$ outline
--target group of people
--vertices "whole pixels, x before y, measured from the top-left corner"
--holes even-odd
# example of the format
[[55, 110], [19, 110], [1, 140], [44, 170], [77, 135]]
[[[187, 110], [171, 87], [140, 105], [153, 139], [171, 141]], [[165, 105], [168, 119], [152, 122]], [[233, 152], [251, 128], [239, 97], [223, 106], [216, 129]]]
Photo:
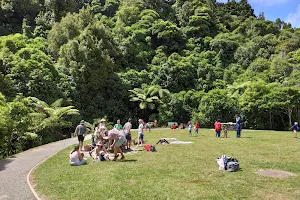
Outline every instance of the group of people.
[[[125, 157], [124, 154], [123, 149], [131, 150], [132, 137], [131, 132], [132, 124], [130, 119], [122, 126], [119, 119], [111, 130], [108, 130], [106, 124], [106, 120], [101, 118], [100, 122], [95, 125], [94, 133], [92, 135], [92, 142], [91, 149], [89, 153], [93, 158], [94, 161], [98, 160], [101, 161], [109, 160], [108, 152], [113, 150], [114, 154], [113, 161], [116, 161], [120, 153], [122, 161]], [[78, 145], [75, 145], [73, 149], [70, 154], [70, 164], [78, 166], [86, 163], [86, 159], [81, 152], [83, 145], [85, 134], [88, 128], [87, 127], [84, 120], [82, 120], [75, 130], [75, 134], [78, 138]], [[143, 131], [144, 127], [144, 123], [142, 119], [139, 119], [138, 136], [138, 144], [144, 144], [144, 135]]]
[[[198, 136], [199, 132], [200, 125], [199, 122], [196, 122], [194, 125], [195, 135]], [[189, 120], [188, 125], [189, 136], [192, 136], [192, 127], [193, 127], [191, 122]]]
[[[228, 138], [227, 137], [227, 131], [226, 127], [224, 128], [222, 128], [222, 125], [219, 119], [214, 123], [215, 133], [216, 131], [216, 137], [220, 137], [221, 131], [222, 129], [224, 132], [224, 137]], [[236, 137], [239, 138], [241, 137], [241, 119], [239, 115], [237, 113], [235, 116], [236, 121], [235, 126], [236, 124]], [[297, 132], [299, 129], [298, 122], [293, 122], [295, 123], [291, 126], [290, 130], [293, 131], [294, 135], [294, 138], [297, 138]]]
[[[226, 127], [223, 127], [220, 121], [220, 119], [218, 119], [214, 124], [214, 128], [216, 133], [216, 137], [220, 137], [222, 129], [224, 133], [224, 138], [227, 138], [227, 131], [228, 131]], [[241, 136], [241, 119], [237, 113], [235, 116], [236, 124], [235, 122], [236, 128], [236, 138], [240, 138]]]

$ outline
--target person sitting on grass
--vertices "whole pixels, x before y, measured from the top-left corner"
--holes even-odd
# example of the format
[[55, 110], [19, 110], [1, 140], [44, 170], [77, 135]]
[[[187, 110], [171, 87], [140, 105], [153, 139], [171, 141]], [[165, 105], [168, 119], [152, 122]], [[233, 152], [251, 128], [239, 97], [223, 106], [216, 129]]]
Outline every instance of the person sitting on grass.
[[116, 161], [119, 153], [121, 154], [121, 160], [123, 160], [125, 158], [123, 152], [121, 148], [122, 145], [126, 143], [126, 139], [124, 134], [120, 131], [119, 130], [114, 128], [115, 129], [111, 129], [113, 130], [108, 131], [109, 145], [109, 149], [113, 148], [114, 152], [114, 157], [113, 161]]
[[297, 131], [299, 130], [298, 123], [299, 122], [295, 122], [293, 126], [290, 128], [294, 133], [294, 138], [297, 138]]
[[77, 145], [74, 145], [74, 149], [71, 152], [69, 156], [70, 165], [73, 166], [79, 166], [87, 163], [87, 159], [85, 157], [84, 159], [84, 154], [80, 152], [79, 145], [75, 144]]
[[99, 157], [99, 161], [104, 161], [109, 160], [109, 155], [103, 151], [100, 151], [99, 154], [100, 154]]
[[[93, 157], [93, 162], [94, 161], [96, 161], [100, 155], [101, 150], [102, 151], [106, 152], [104, 153], [107, 154], [107, 152], [102, 141], [99, 141], [97, 144], [95, 149], [89, 152], [90, 156]], [[92, 152], [95, 151], [95, 153]], [[92, 155], [93, 153], [93, 156]]]

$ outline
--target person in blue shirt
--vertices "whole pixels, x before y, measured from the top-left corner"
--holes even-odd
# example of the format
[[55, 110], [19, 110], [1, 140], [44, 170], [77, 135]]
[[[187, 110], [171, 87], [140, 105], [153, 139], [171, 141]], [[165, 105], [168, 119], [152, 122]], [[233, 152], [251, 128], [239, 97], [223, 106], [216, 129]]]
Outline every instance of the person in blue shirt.
[[235, 115], [236, 121], [236, 138], [240, 138], [241, 134], [241, 119], [238, 114]]
[[297, 138], [297, 132], [299, 129], [298, 124], [296, 121], [293, 126], [292, 125], [291, 129], [294, 133], [294, 138]]

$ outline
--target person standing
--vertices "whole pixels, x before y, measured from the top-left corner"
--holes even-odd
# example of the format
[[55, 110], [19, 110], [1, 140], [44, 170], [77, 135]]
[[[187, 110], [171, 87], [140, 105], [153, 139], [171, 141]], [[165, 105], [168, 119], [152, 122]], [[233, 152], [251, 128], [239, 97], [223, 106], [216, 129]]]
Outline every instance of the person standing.
[[99, 140], [100, 136], [100, 132], [99, 123], [96, 123], [95, 125], [94, 132], [92, 136], [92, 142], [93, 144], [97, 144]]
[[189, 120], [188, 125], [189, 136], [192, 136], [192, 124]]
[[118, 123], [114, 125], [114, 129], [115, 128], [119, 130], [122, 130], [122, 125], [120, 124], [120, 120], [118, 118], [117, 122]]
[[236, 138], [240, 138], [241, 136], [241, 119], [238, 114], [235, 115], [236, 121]]
[[118, 153], [120, 153], [122, 157], [121, 158], [122, 161], [125, 158], [123, 152], [121, 148], [122, 145], [126, 143], [126, 139], [124, 134], [120, 131], [117, 129], [115, 128], [113, 129], [109, 131], [108, 130], [109, 146], [110, 150], [112, 147], [114, 151], [114, 157], [113, 161], [116, 161], [118, 156]]
[[290, 128], [294, 133], [294, 138], [297, 138], [297, 131], [299, 130], [298, 123], [299, 122], [295, 122], [293, 126]]
[[132, 125], [131, 122], [131, 117], [130, 119], [129, 117], [128, 122], [125, 123], [123, 127], [123, 131], [124, 131], [127, 142], [126, 144], [126, 148], [129, 149], [131, 148], [131, 139], [132, 141], [131, 132]]
[[216, 137], [220, 137], [221, 127], [222, 126], [220, 122], [220, 119], [218, 119], [214, 124], [215, 131], [216, 133]]
[[79, 149], [82, 149], [84, 138], [86, 131], [87, 127], [85, 125], [85, 121], [83, 120], [81, 120], [80, 124], [76, 127], [75, 131], [75, 135], [77, 135], [79, 144]]
[[196, 121], [195, 126], [195, 135], [198, 136], [200, 126], [198, 121], [197, 123]]
[[141, 144], [145, 143], [144, 142], [144, 138], [143, 129], [144, 128], [143, 121], [142, 119], [137, 120], [139, 121], [138, 132], [138, 145]]

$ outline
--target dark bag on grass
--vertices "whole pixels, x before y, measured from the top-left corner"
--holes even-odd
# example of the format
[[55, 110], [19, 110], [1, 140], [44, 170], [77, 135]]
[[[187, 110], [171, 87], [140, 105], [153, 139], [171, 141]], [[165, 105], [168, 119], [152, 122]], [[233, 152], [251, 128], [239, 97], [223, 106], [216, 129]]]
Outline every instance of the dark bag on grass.
[[239, 170], [240, 169], [239, 166], [238, 160], [235, 158], [226, 156], [226, 155], [221, 156], [223, 157], [217, 158], [217, 162], [219, 166], [219, 170], [224, 170], [230, 172], [235, 172]]
[[152, 152], [156, 152], [156, 149], [154, 145], [153, 144], [150, 148], [151, 153]]

